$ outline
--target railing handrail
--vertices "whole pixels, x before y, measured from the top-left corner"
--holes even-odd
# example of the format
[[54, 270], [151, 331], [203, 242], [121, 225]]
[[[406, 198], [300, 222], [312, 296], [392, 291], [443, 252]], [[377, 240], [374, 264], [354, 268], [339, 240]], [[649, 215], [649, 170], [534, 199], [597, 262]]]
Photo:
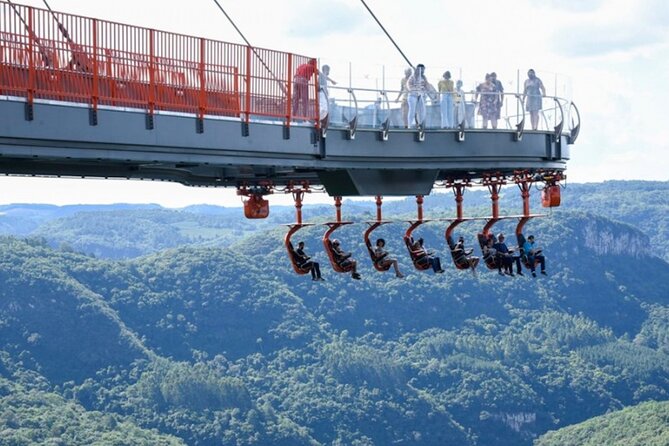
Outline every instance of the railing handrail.
[[[0, 10], [4, 17], [0, 24], [0, 70], [4, 70], [0, 79], [0, 93], [4, 96], [24, 96], [31, 105], [34, 99], [48, 99], [90, 104], [96, 112], [98, 105], [141, 108], [152, 114], [157, 110], [193, 113], [200, 119], [206, 114], [239, 117], [248, 123], [251, 116], [276, 118], [288, 125], [295, 120], [305, 120], [318, 128], [320, 124], [318, 105], [319, 73], [314, 59], [297, 54], [194, 36], [67, 13], [57, 12], [25, 5], [13, 5], [4, 0], [0, 0]], [[329, 86], [328, 90], [344, 92], [355, 101], [354, 124], [348, 126], [353, 137], [357, 128], [364, 128], [363, 120], [368, 118], [358, 111], [359, 105], [380, 101], [384, 132], [390, 128], [390, 112], [396, 111], [389, 96], [401, 95], [402, 91], [393, 89]], [[473, 103], [477, 106], [479, 99], [494, 95], [504, 99], [511, 97], [520, 103], [517, 114], [507, 113], [511, 101], [504, 101], [504, 115], [499, 117], [511, 127], [511, 120], [521, 121], [525, 114], [523, 102], [529, 95], [511, 92], [465, 90], [449, 92], [458, 103], [458, 124], [462, 124]], [[542, 95], [556, 105], [541, 111], [545, 126], [550, 130], [545, 114], [556, 110], [551, 120], [560, 112], [560, 128], [564, 133], [572, 130], [565, 122], [570, 118], [572, 100], [556, 96]], [[430, 91], [431, 103], [437, 104], [435, 92]], [[301, 77], [298, 73], [302, 67], [308, 67]], [[70, 27], [71, 36], [60, 27]], [[330, 94], [329, 101], [341, 101]], [[369, 95], [374, 95], [374, 100], [366, 100]], [[81, 58], [86, 62], [82, 69]]]
[[[60, 12], [52, 14], [49, 10], [25, 5], [16, 5], [0, 0], [0, 11], [4, 19], [0, 22], [0, 69], [7, 70], [8, 75], [0, 77], [0, 92], [27, 97], [29, 103], [40, 98], [89, 103], [95, 108], [99, 102], [104, 105], [139, 106], [153, 113], [154, 108], [176, 111], [196, 112], [199, 117], [209, 114], [284, 117], [289, 123], [293, 118], [305, 119], [318, 125], [317, 97], [318, 71], [310, 72], [298, 107], [288, 111], [279, 104], [290, 100], [288, 87], [294, 72], [302, 65], [315, 65], [315, 59], [297, 54], [211, 39]], [[200, 94], [189, 95], [157, 91], [170, 86], [172, 72], [179, 72], [184, 79], [179, 86], [198, 90]], [[124, 89], [108, 84], [113, 79], [136, 83]], [[213, 97], [223, 91], [230, 93], [229, 98]], [[70, 30], [65, 33], [53, 20]], [[79, 62], [83, 59], [87, 62], [83, 68]], [[294, 68], [289, 67], [289, 60], [294, 61]], [[45, 51], [49, 57], [39, 57]]]

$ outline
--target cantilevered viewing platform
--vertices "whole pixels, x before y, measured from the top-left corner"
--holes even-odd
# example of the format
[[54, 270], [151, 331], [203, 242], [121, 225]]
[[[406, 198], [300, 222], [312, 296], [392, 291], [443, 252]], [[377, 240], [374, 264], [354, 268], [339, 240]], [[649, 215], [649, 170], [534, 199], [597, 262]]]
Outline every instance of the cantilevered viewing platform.
[[[530, 130], [525, 101], [521, 94], [505, 94], [498, 129], [483, 129], [476, 113], [476, 94], [466, 92], [455, 107], [455, 129], [441, 129], [438, 101], [428, 100], [427, 117], [418, 128], [405, 128], [400, 105], [393, 100], [399, 91], [330, 87], [329, 95], [319, 91], [317, 63], [314, 58], [64, 14], [0, 1], [0, 173], [7, 174], [168, 180], [194, 186], [257, 187], [280, 186], [306, 181], [313, 185], [323, 185], [330, 195], [427, 195], [436, 181], [481, 178], [491, 174], [509, 176], [519, 171], [537, 174], [563, 173], [580, 128], [579, 112], [569, 99], [545, 96], [537, 130]], [[305, 79], [299, 77], [306, 72], [314, 74]]]

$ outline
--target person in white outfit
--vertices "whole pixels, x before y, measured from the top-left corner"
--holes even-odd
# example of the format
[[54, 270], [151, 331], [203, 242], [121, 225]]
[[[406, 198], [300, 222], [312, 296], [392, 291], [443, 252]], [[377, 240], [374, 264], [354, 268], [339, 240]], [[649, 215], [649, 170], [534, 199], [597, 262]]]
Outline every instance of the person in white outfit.
[[417, 123], [419, 127], [423, 125], [426, 115], [426, 101], [428, 94], [434, 99], [436, 92], [435, 88], [428, 82], [424, 74], [425, 68], [424, 64], [418, 64], [412, 76], [407, 80], [408, 100], [408, 108], [409, 128], [415, 128]]
[[328, 81], [334, 85], [338, 84], [334, 80], [329, 77], [330, 69], [330, 65], [323, 65], [319, 73], [319, 109], [320, 119], [323, 120], [328, 116], [329, 110], [329, 100]]

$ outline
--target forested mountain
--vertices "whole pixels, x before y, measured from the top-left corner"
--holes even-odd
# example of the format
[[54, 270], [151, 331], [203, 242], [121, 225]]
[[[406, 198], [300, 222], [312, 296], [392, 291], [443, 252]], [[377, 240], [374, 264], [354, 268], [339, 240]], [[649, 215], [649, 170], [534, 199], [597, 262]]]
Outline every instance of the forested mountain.
[[[130, 444], [265, 445], [530, 445], [544, 433], [649, 400], [669, 400], [669, 263], [648, 251], [650, 236], [632, 226], [633, 218], [621, 211], [615, 222], [598, 214], [594, 204], [581, 211], [562, 210], [528, 225], [548, 254], [548, 277], [502, 277], [481, 267], [477, 276], [455, 269], [443, 255], [443, 223], [430, 223], [420, 230], [428, 246], [440, 250], [448, 268], [443, 276], [413, 271], [402, 244], [397, 224], [379, 229], [408, 276], [401, 280], [372, 270], [357, 225], [342, 229], [340, 239], [361, 263], [362, 281], [332, 273], [319, 249], [322, 228], [310, 227], [299, 234], [323, 267], [326, 283], [293, 275], [281, 242], [284, 229], [275, 224], [291, 220], [290, 208], [277, 211], [269, 222], [244, 224], [239, 209], [201, 208], [173, 212], [156, 208], [86, 212], [42, 221], [41, 237], [0, 239], [0, 444], [114, 444], [126, 434]], [[353, 203], [346, 209], [359, 220], [368, 219], [369, 204]], [[389, 203], [388, 215], [401, 215], [413, 209], [410, 201]], [[332, 209], [313, 206], [310, 215], [324, 220]], [[470, 244], [478, 226], [470, 222], [461, 229]], [[437, 215], [447, 196], [437, 196], [430, 209]], [[76, 249], [84, 237], [100, 250]], [[474, 209], [487, 203], [483, 194], [472, 199]], [[540, 445], [559, 437], [561, 431], [541, 437]], [[511, 234], [513, 222], [500, 223], [498, 229]]]
[[[241, 209], [207, 205], [191, 206], [181, 209], [163, 209], [156, 205], [91, 205], [61, 206], [19, 204], [15, 205], [0, 205], [0, 234], [20, 236], [43, 237], [54, 247], [69, 249], [108, 258], [130, 258], [181, 246], [227, 246], [257, 231], [265, 231], [295, 220], [293, 206], [273, 206], [268, 220], [245, 220]], [[612, 181], [595, 184], [568, 184], [563, 193], [563, 207], [548, 211], [540, 207], [540, 192], [532, 188], [532, 212], [548, 213], [548, 218], [559, 218], [563, 211], [582, 211], [637, 227], [649, 237], [649, 254], [669, 261], [669, 182]], [[455, 216], [453, 196], [449, 191], [436, 190], [434, 194], [425, 198], [426, 218], [446, 218]], [[465, 194], [465, 216], [484, 216], [490, 214], [490, 198], [482, 189], [473, 189]], [[384, 207], [385, 216], [402, 222], [415, 217], [415, 203], [413, 197], [398, 201], [387, 201]], [[373, 202], [344, 201], [344, 217], [358, 221], [373, 219], [375, 214]], [[518, 215], [523, 211], [516, 186], [508, 186], [502, 190], [500, 204], [502, 214]], [[308, 196], [303, 214], [308, 221], [323, 222], [333, 218], [332, 206], [310, 205]], [[472, 237], [481, 225], [472, 223], [464, 226]]]
[[598, 446], [602, 445], [617, 446], [664, 446], [669, 445], [669, 402], [649, 402], [598, 417], [592, 419], [574, 426], [567, 427], [555, 432], [551, 432], [541, 437], [534, 445], [539, 446]]

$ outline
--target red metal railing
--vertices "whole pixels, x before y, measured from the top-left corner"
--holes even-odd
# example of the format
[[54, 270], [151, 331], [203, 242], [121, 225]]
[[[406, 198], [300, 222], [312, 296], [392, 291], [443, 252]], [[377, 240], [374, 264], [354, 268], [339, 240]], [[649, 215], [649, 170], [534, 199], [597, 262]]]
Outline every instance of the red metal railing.
[[293, 54], [183, 35], [61, 13], [0, 1], [0, 94], [24, 97], [30, 102], [37, 98], [90, 104], [95, 109], [99, 104], [143, 109], [150, 113], [159, 110], [193, 113], [200, 117], [207, 115], [232, 116], [248, 120], [257, 117], [279, 118], [289, 124], [292, 119], [308, 120], [318, 127], [318, 72], [308, 79], [308, 100], [296, 107], [293, 99], [295, 71], [304, 63], [316, 68], [315, 59]]

